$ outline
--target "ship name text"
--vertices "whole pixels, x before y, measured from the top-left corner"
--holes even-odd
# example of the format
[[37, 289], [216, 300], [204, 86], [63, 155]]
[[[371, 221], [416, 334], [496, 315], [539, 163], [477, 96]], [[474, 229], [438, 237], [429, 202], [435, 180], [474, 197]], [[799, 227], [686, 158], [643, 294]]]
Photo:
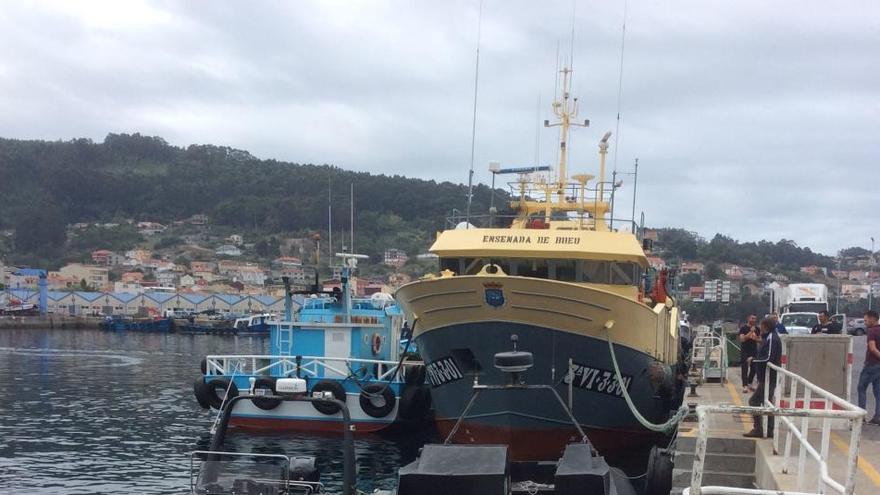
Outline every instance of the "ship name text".
[[580, 243], [581, 238], [576, 236], [566, 236], [562, 235], [550, 236], [537, 236], [525, 235], [484, 235], [482, 239], [482, 243], [497, 244], [543, 244], [547, 245], [554, 244], [558, 244], [576, 245]]

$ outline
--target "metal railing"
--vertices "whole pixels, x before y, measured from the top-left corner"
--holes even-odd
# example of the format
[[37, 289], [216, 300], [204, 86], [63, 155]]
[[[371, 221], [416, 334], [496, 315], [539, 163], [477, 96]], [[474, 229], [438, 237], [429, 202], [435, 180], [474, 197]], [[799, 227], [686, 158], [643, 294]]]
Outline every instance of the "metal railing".
[[[844, 495], [853, 495], [854, 489], [862, 424], [866, 411], [819, 387], [800, 376], [769, 362], [766, 367], [777, 372], [776, 390], [781, 397], [787, 380], [791, 388], [787, 398], [787, 406], [797, 406], [798, 388], [803, 387], [802, 407], [779, 407], [785, 399], [780, 397], [775, 405], [769, 394], [769, 387], [764, 387], [763, 407], [756, 407], [725, 405], [698, 405], [696, 411], [699, 422], [691, 482], [691, 486], [683, 491], [683, 495], [725, 495], [729, 494], [784, 495], [825, 494], [828, 488]], [[762, 415], [765, 423], [768, 416], [778, 417], [786, 431], [782, 473], [788, 473], [793, 438], [799, 441], [797, 492], [774, 490], [760, 490], [715, 486], [701, 487], [702, 477], [708, 439], [708, 416], [713, 413]], [[848, 421], [850, 425], [850, 439], [845, 478], [842, 483], [830, 477], [828, 465], [831, 422], [835, 419]], [[802, 492], [805, 479], [806, 454], [818, 463], [819, 473], [816, 492]], [[810, 421], [813, 417], [822, 419], [820, 446], [818, 450], [809, 441]], [[814, 393], [824, 403], [824, 409], [812, 409], [811, 404]], [[779, 432], [777, 428], [774, 438], [774, 453], [778, 454]], [[791, 418], [801, 418], [799, 428]], [[770, 370], [765, 370], [765, 384]], [[831, 408], [837, 405], [838, 411]]]
[[352, 376], [357, 368], [370, 370], [376, 380], [389, 380], [396, 383], [404, 381], [404, 373], [397, 373], [399, 363], [405, 368], [423, 365], [422, 361], [405, 360], [401, 363], [396, 361], [354, 358], [341, 358], [317, 356], [227, 355], [212, 355], [206, 357], [206, 375], [211, 376], [231, 375], [234, 371], [236, 376], [249, 376], [270, 375], [277, 376], [326, 377], [330, 373], [345, 377]]
[[[691, 361], [695, 366], [699, 361], [700, 365], [701, 375], [704, 382], [709, 378], [709, 374], [717, 374], [723, 386], [727, 373], [727, 361], [726, 342], [723, 336], [716, 334], [714, 330], [710, 329], [707, 331], [698, 331], [695, 335], [691, 345]], [[711, 364], [713, 360], [717, 360], [717, 366]], [[710, 370], [718, 370], [714, 373], [710, 373]], [[713, 356], [717, 351], [717, 357]]]

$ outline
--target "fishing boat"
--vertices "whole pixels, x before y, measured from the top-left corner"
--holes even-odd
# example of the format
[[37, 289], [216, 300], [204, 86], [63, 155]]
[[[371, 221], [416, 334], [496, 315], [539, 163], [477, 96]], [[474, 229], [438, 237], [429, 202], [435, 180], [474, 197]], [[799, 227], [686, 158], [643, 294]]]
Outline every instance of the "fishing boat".
[[161, 332], [166, 333], [172, 331], [172, 319], [168, 318], [134, 318], [122, 315], [106, 316], [99, 326], [104, 330], [121, 331]]
[[[358, 432], [373, 432], [385, 429], [396, 422], [420, 420], [427, 412], [430, 398], [424, 379], [424, 366], [414, 355], [412, 344], [401, 348], [399, 341], [407, 335], [403, 314], [389, 294], [375, 294], [367, 298], [353, 296], [351, 280], [359, 255], [341, 253], [337, 255], [344, 260], [340, 287], [331, 291], [321, 291], [318, 283], [309, 291], [300, 308], [293, 312], [292, 292], [286, 280], [285, 317], [270, 326], [267, 355], [208, 355], [202, 363], [202, 375], [195, 382], [194, 393], [201, 406], [220, 409], [225, 401], [246, 390], [255, 394], [273, 394], [278, 379], [292, 377], [305, 379], [311, 395], [330, 393], [337, 399], [348, 404], [354, 426]], [[232, 424], [241, 427], [280, 430], [336, 431], [342, 418], [339, 408], [331, 405], [257, 399], [239, 402], [232, 412]]]
[[[502, 384], [504, 376], [492, 366], [494, 353], [508, 344], [513, 335], [534, 353], [534, 364], [526, 373], [529, 383], [552, 386], [564, 396], [578, 423], [602, 455], [636, 451], [668, 439], [669, 429], [680, 410], [684, 389], [679, 334], [679, 308], [665, 290], [666, 272], [652, 273], [634, 221], [625, 229], [612, 229], [609, 216], [614, 185], [605, 181], [605, 160], [610, 132], [599, 143], [599, 178], [590, 175], [567, 176], [570, 126], [587, 126], [589, 121], [576, 121], [579, 103], [569, 95], [571, 69], [560, 70], [562, 93], [551, 106], [559, 121], [545, 126], [560, 128], [559, 163], [554, 176], [540, 171], [550, 167], [514, 169], [519, 178], [511, 184], [510, 207], [517, 213], [505, 219], [491, 209], [488, 217], [470, 217], [453, 228], [439, 233], [430, 250], [439, 257], [441, 271], [401, 287], [394, 296], [413, 324], [413, 331], [430, 383], [436, 423], [442, 435], [448, 433], [470, 399], [474, 384]], [[515, 398], [501, 397], [479, 402], [463, 419], [456, 443], [507, 444], [512, 459], [541, 460], [560, 456], [567, 442], [578, 437], [567, 418], [548, 406], [543, 398], [525, 393]]]

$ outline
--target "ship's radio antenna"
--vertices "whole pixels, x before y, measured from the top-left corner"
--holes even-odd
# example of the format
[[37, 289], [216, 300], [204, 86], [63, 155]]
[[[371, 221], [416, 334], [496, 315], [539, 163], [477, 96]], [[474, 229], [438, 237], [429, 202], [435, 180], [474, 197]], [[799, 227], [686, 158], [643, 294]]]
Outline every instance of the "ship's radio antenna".
[[622, 88], [623, 78], [624, 58], [627, 11], [627, 0], [624, 0], [624, 9], [621, 39], [620, 59], [619, 68], [619, 80], [617, 100], [617, 115], [615, 133], [616, 137], [615, 141], [614, 152], [613, 170], [617, 172], [618, 148], [621, 138], [619, 129], [620, 127], [622, 100]]
[[479, 5], [478, 24], [477, 41], [475, 67], [474, 90], [472, 125], [472, 137], [470, 163], [468, 186], [468, 194], [466, 212], [466, 228], [470, 227], [470, 217], [473, 194], [474, 160], [475, 148], [475, 140], [477, 109], [479, 65], [479, 60], [481, 33], [481, 28], [483, 5], [483, 1], [481, 0]]

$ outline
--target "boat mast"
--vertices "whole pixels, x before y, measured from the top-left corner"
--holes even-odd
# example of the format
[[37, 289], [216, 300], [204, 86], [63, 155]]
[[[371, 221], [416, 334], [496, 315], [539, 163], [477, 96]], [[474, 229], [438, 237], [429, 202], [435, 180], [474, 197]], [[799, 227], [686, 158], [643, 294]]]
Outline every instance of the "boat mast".
[[552, 124], [548, 121], [544, 122], [545, 127], [560, 127], [558, 176], [556, 186], [560, 202], [565, 202], [564, 190], [568, 181], [567, 171], [568, 153], [568, 139], [571, 126], [582, 127], [589, 127], [589, 119], [582, 122], [572, 122], [577, 116], [579, 108], [578, 99], [570, 97], [570, 84], [572, 69], [564, 67], [559, 71], [562, 75], [562, 99], [553, 101], [552, 108], [559, 121]]

